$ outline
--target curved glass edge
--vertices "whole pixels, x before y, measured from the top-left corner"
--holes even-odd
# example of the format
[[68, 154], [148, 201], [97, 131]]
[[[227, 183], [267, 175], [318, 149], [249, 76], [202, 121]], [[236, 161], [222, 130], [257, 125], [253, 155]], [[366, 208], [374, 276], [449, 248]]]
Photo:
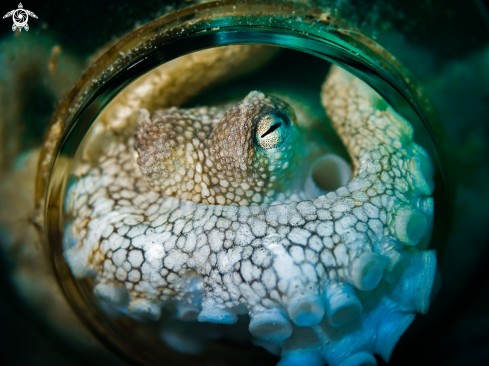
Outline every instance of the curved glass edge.
[[[445, 133], [433, 107], [406, 69], [378, 45], [340, 21], [322, 16], [322, 11], [285, 3], [280, 8], [268, 1], [259, 3], [245, 2], [218, 1], [190, 7], [163, 17], [137, 30], [122, 40], [97, 61], [84, 75], [56, 110], [46, 136], [40, 159], [36, 188], [36, 199], [44, 225], [46, 246], [50, 246], [53, 264], [61, 285], [71, 305], [76, 304], [75, 312], [101, 341], [119, 355], [143, 357], [143, 362], [150, 364], [158, 362], [158, 358], [151, 354], [149, 347], [143, 352], [131, 342], [118, 336], [119, 332], [112, 324], [107, 325], [92, 305], [95, 299], [85, 287], [87, 282], [75, 280], [63, 259], [62, 246], [53, 244], [61, 241], [63, 234], [63, 200], [71, 165], [70, 159], [75, 153], [86, 132], [101, 110], [126, 86], [141, 75], [163, 63], [189, 53], [206, 48], [237, 44], [262, 44], [285, 47], [309, 53], [337, 64], [368, 83], [382, 95], [387, 97], [394, 108], [403, 100], [407, 101], [416, 112], [421, 122], [430, 133], [435, 149], [431, 151], [441, 169], [437, 171], [443, 184], [435, 189], [436, 211], [445, 213], [434, 217], [450, 218], [444, 211], [451, 209], [453, 190], [446, 159]], [[435, 228], [448, 224], [435, 222]]]

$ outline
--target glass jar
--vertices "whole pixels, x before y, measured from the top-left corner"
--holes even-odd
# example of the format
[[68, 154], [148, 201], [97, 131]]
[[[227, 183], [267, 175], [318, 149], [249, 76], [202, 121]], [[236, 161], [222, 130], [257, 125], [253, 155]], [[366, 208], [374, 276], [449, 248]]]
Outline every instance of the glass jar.
[[[428, 90], [437, 88], [432, 72], [434, 66], [449, 60], [454, 54], [449, 51], [470, 52], [472, 48], [455, 43], [454, 50], [432, 47], [427, 55], [421, 52], [426, 46], [417, 32], [424, 27], [432, 36], [430, 41], [436, 44], [441, 32], [438, 28], [449, 27], [450, 21], [445, 18], [458, 14], [447, 10], [436, 30], [428, 28], [432, 23], [423, 24], [421, 15], [415, 22], [409, 15], [410, 7], [403, 8], [403, 15], [391, 6], [379, 3], [367, 12], [362, 13], [362, 6], [345, 5], [342, 9], [325, 5], [277, 4], [273, 2], [257, 3], [216, 2], [189, 7], [156, 20], [134, 31], [111, 48], [89, 68], [75, 86], [65, 97], [54, 113], [44, 141], [36, 183], [38, 213], [36, 221], [46, 239], [47, 251], [52, 257], [56, 274], [69, 301], [77, 314], [94, 333], [120, 355], [135, 362], [158, 363], [164, 357], [173, 357], [173, 363], [194, 363], [194, 358], [163, 352], [151, 335], [134, 334], [135, 324], [129, 319], [111, 320], [98, 307], [92, 293], [90, 280], [79, 281], [72, 276], [63, 256], [62, 242], [65, 210], [63, 202], [71, 171], [72, 160], [89, 128], [103, 108], [128, 84], [154, 67], [188, 53], [207, 48], [232, 44], [264, 44], [284, 47], [304, 52], [338, 64], [372, 86], [399, 112], [413, 124], [417, 139], [436, 161], [435, 220], [432, 247], [441, 250], [447, 239], [453, 192], [453, 181], [450, 176], [449, 145], [434, 109], [414, 77], [426, 78]], [[241, 348], [218, 343], [203, 357], [210, 362], [217, 360], [234, 360]], [[483, 44], [485, 38], [470, 30], [483, 25], [470, 22], [457, 35], [466, 40], [465, 32], [477, 35], [470, 39], [475, 45]], [[273, 362], [262, 351], [254, 348], [245, 348], [251, 362]], [[436, 4], [431, 9], [420, 4], [415, 13], [439, 15]], [[419, 66], [419, 58], [411, 58], [417, 51], [433, 63]], [[49, 59], [51, 66], [59, 57], [53, 45]]]

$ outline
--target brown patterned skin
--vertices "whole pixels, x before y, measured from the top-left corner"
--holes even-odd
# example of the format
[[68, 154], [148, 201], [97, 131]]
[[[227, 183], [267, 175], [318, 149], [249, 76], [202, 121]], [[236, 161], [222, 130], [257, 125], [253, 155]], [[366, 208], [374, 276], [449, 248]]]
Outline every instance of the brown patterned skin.
[[180, 109], [174, 108], [156, 111], [152, 116], [145, 108], [140, 111], [135, 136], [135, 147], [138, 157], [137, 161], [141, 171], [146, 177], [154, 190], [163, 194], [198, 203], [247, 206], [271, 203], [277, 192], [291, 192], [290, 188], [300, 159], [300, 140], [295, 113], [288, 104], [278, 98], [254, 91], [227, 111], [222, 108], [207, 108]]

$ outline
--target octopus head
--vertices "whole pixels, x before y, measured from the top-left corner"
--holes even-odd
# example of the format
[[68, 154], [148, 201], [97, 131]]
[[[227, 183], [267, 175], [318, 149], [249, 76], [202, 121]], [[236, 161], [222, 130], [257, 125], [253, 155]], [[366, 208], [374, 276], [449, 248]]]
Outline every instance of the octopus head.
[[295, 113], [287, 103], [276, 97], [253, 91], [242, 100], [227, 110], [220, 108], [197, 108], [185, 110], [175, 108], [156, 112], [152, 117], [146, 109], [141, 111], [135, 136], [135, 145], [138, 156], [138, 163], [142, 172], [156, 191], [162, 192], [166, 195], [196, 202], [227, 205], [234, 204], [244, 206], [270, 203], [277, 192], [283, 192], [290, 189], [300, 158], [300, 137]]

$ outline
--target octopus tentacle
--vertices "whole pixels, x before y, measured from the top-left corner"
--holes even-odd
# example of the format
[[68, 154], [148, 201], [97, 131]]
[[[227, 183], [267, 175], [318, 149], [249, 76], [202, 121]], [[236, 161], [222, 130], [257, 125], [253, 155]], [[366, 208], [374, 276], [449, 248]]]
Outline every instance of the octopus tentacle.
[[[423, 250], [430, 231], [433, 212], [431, 163], [425, 151], [412, 141], [412, 127], [365, 84], [334, 66], [323, 87], [322, 100], [332, 124], [347, 148], [354, 165], [354, 177], [347, 185], [314, 199], [271, 205], [266, 201], [247, 201], [243, 207], [234, 198], [216, 205], [203, 203], [203, 194], [192, 203], [193, 196], [174, 188], [190, 182], [188, 191], [195, 190], [198, 162], [234, 166], [236, 155], [221, 161], [215, 158], [229, 147], [226, 136], [216, 132], [234, 127], [242, 114], [251, 113], [249, 101], [271, 100], [253, 93], [243, 102], [226, 113], [218, 110], [177, 110], [162, 112], [153, 121], [146, 110], [141, 113], [135, 139], [117, 138], [96, 166], [70, 187], [68, 199], [70, 209], [76, 218], [65, 230], [65, 257], [75, 277], [96, 276], [95, 294], [110, 310], [141, 319], [158, 319], [163, 306], [176, 309], [176, 316], [182, 319], [233, 324], [239, 314], [248, 313], [251, 318], [249, 330], [261, 342], [278, 344], [282, 350], [281, 365], [311, 364], [348, 365], [375, 365], [374, 352], [388, 360], [398, 339], [414, 318], [414, 313], [427, 311], [436, 268], [435, 251]], [[253, 148], [245, 154], [243, 174], [229, 175], [228, 188], [254, 175], [253, 159], [259, 151]], [[195, 144], [168, 143], [179, 139], [166, 126], [176, 122]], [[209, 116], [209, 128], [199, 137], [192, 115]], [[164, 122], [165, 113], [180, 114], [182, 118]], [[260, 166], [268, 183], [272, 171]], [[134, 143], [140, 159], [139, 166], [134, 158]], [[236, 132], [248, 142], [251, 134]], [[212, 182], [214, 171], [208, 169], [208, 181]], [[273, 192], [275, 185], [264, 185]], [[272, 101], [274, 108], [282, 102]], [[223, 118], [234, 113], [234, 119]], [[245, 145], [232, 145], [239, 150]]]

